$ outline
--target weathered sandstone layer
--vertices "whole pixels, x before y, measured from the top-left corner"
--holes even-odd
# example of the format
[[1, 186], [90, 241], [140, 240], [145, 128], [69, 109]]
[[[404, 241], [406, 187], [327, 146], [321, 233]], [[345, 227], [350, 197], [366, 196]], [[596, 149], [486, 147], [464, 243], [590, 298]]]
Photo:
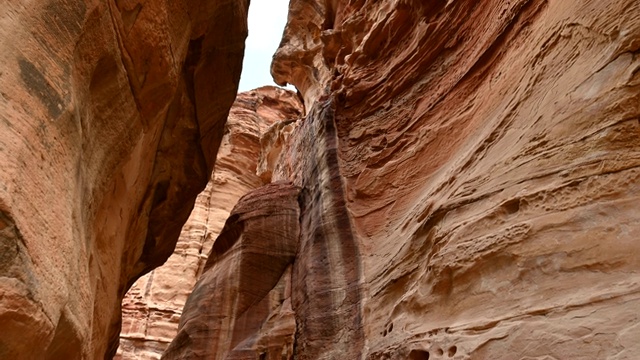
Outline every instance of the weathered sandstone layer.
[[[167, 350], [163, 358], [197, 359], [256, 358], [272, 354], [279, 354], [286, 358], [292, 356], [295, 325], [289, 303], [284, 302], [287, 297], [285, 285], [290, 274], [287, 270], [293, 262], [297, 250], [299, 237], [299, 206], [298, 202], [299, 188], [286, 182], [277, 182], [259, 188], [242, 197], [231, 213], [213, 246], [202, 275], [199, 279], [185, 306], [184, 312], [180, 320], [180, 331]], [[271, 340], [274, 330], [268, 320], [273, 313], [279, 315], [277, 324], [282, 335], [275, 347]]]
[[[271, 180], [289, 182], [300, 189], [297, 249], [294, 260], [286, 253], [275, 261], [278, 270], [263, 274], [270, 265], [256, 266], [256, 236], [266, 245], [279, 240], [278, 231], [296, 228], [292, 220], [247, 226], [238, 210], [219, 239], [227, 252], [217, 252], [187, 303], [178, 336], [164, 358], [271, 359], [635, 359], [640, 351], [640, 215], [637, 206], [640, 195], [640, 3], [634, 0], [595, 1], [518, 0], [378, 1], [368, 0], [292, 1], [282, 44], [275, 56], [271, 71], [278, 82], [295, 84], [304, 99], [307, 116], [280, 141], [265, 141], [263, 154], [273, 154]], [[286, 329], [273, 348], [259, 345], [266, 327]], [[260, 198], [260, 189], [248, 196], [256, 209], [275, 207], [272, 197]], [[286, 201], [281, 211], [295, 214]], [[291, 268], [276, 279], [288, 260]], [[263, 310], [246, 305], [252, 301]]]
[[227, 114], [236, 94], [243, 54], [248, 1], [209, 1], [187, 0], [146, 2], [134, 0], [71, 1], [67, 0], [3, 1], [0, 12], [0, 330], [0, 359], [84, 359], [111, 357], [116, 351], [120, 326], [120, 302], [129, 286], [142, 274], [162, 264], [171, 253], [199, 192], [204, 188], [212, 170]]
[[257, 175], [258, 158], [261, 151], [261, 139], [271, 128], [278, 129], [301, 116], [301, 104], [293, 92], [270, 86], [239, 94], [227, 119], [223, 140], [218, 152], [215, 169], [205, 190], [197, 197], [195, 207], [183, 228], [174, 253], [165, 264], [139, 279], [131, 288], [123, 300], [123, 323], [117, 359], [159, 359], [169, 343], [176, 335], [180, 316], [186, 301], [203, 269], [214, 240], [220, 233], [229, 214], [240, 197], [264, 184], [263, 179]]

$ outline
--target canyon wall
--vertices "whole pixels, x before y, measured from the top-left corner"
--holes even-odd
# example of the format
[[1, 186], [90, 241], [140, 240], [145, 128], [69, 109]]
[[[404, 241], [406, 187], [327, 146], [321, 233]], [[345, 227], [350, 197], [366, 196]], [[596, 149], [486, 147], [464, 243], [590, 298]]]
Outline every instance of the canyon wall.
[[207, 257], [229, 214], [240, 197], [264, 184], [264, 180], [257, 174], [258, 160], [261, 150], [261, 139], [272, 129], [278, 129], [301, 116], [301, 104], [293, 92], [274, 87], [263, 87], [252, 91], [240, 93], [230, 111], [221, 145], [218, 152], [215, 169], [205, 190], [197, 197], [195, 207], [183, 228], [174, 253], [165, 264], [139, 279], [131, 288], [123, 300], [123, 322], [119, 348], [115, 359], [159, 359], [177, 332], [178, 322], [187, 298], [203, 270]]
[[236, 95], [244, 49], [248, 1], [214, 1], [188, 0], [148, 2], [133, 0], [72, 1], [68, 0], [18, 1], [2, 1], [0, 13], [0, 329], [0, 359], [72, 359], [111, 358], [116, 351], [120, 326], [120, 305], [123, 295], [136, 278], [163, 263], [170, 255], [197, 196], [209, 179], [229, 109]]
[[304, 100], [306, 116], [280, 137], [276, 128], [263, 142], [262, 162], [273, 164], [268, 174], [272, 183], [242, 197], [226, 223], [181, 318], [179, 331], [163, 358], [260, 359], [636, 359], [640, 334], [640, 225], [637, 205], [640, 195], [640, 4], [635, 0], [594, 1], [526, 0], [436, 0], [350, 0], [312, 1], [292, 0], [285, 35], [271, 67], [276, 82], [295, 84]]

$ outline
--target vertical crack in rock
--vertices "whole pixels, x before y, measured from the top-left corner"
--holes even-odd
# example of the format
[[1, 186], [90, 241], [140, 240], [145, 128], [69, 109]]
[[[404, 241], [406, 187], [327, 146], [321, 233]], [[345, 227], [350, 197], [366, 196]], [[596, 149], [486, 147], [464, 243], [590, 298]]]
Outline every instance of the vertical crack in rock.
[[129, 31], [126, 31], [126, 35], [123, 35], [121, 23], [117, 18], [115, 14], [121, 14], [113, 8], [117, 8], [114, 0], [107, 0], [106, 3], [112, 28], [116, 38], [119, 50], [120, 57], [120, 61], [124, 70], [125, 76], [128, 82], [129, 88], [133, 95], [133, 99], [136, 105], [138, 112], [142, 115], [141, 119], [145, 127], [149, 127], [149, 122], [142, 110], [142, 106], [140, 104], [140, 87], [138, 83], [134, 78], [135, 74], [130, 53], [123, 38], [129, 36]]

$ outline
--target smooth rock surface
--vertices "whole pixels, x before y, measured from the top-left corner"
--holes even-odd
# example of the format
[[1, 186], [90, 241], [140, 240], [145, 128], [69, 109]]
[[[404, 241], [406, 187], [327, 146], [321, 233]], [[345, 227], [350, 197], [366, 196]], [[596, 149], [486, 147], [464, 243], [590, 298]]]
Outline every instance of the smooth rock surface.
[[163, 263], [172, 252], [181, 229], [188, 216], [198, 193], [204, 188], [211, 172], [229, 109], [236, 94], [243, 55], [248, 1], [193, 1], [150, 2], [131, 0], [72, 1], [68, 0], [19, 1], [9, 0], [0, 4], [0, 335], [0, 359], [86, 359], [112, 357], [118, 345], [121, 299], [136, 278]]
[[289, 124], [301, 116], [301, 106], [295, 94], [290, 91], [270, 86], [239, 94], [230, 111], [225, 128], [225, 133], [217, 156], [215, 169], [206, 188], [197, 198], [195, 207], [183, 228], [174, 253], [165, 264], [139, 279], [128, 292], [123, 301], [123, 324], [119, 347], [116, 359], [159, 359], [166, 348], [177, 333], [179, 319], [188, 296], [202, 273], [207, 257], [229, 214], [241, 196], [263, 185], [263, 181], [256, 173], [258, 158], [262, 150], [261, 139], [271, 127], [280, 128], [279, 124]]

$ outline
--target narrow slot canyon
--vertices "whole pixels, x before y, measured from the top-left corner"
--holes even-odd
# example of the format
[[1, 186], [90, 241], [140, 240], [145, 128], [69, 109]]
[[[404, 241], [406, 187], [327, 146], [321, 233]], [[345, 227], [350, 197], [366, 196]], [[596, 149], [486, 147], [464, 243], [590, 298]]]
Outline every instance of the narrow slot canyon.
[[[291, 131], [294, 122], [302, 116], [302, 107], [294, 92], [271, 86], [265, 86], [252, 91], [240, 93], [230, 110], [225, 133], [217, 156], [215, 169], [205, 190], [197, 197], [194, 209], [183, 228], [175, 250], [165, 264], [137, 281], [128, 292], [123, 301], [123, 328], [120, 337], [120, 347], [115, 359], [152, 359], [159, 358], [177, 334], [178, 325], [184, 306], [198, 279], [202, 277], [207, 259], [214, 250], [214, 240], [218, 239], [233, 208], [241, 197], [270, 183], [273, 170], [273, 158], [277, 157], [287, 133]], [[220, 303], [211, 298], [220, 316], [232, 311], [232, 303]], [[229, 284], [217, 284], [218, 292], [231, 291], [232, 286], [239, 287], [235, 279], [227, 279]], [[233, 261], [228, 268], [237, 275], [243, 270]], [[269, 262], [254, 265], [267, 267]], [[280, 225], [279, 220], [272, 226]]]
[[[114, 359], [159, 359], [177, 333], [180, 318], [187, 299], [198, 279], [202, 276], [206, 261], [213, 246], [234, 206], [243, 195], [271, 182], [271, 174], [284, 139], [293, 128], [295, 122], [303, 116], [303, 109], [295, 92], [263, 84], [272, 83], [269, 71], [272, 53], [277, 49], [286, 20], [287, 1], [268, 2], [264, 1], [253, 3], [248, 12], [248, 32], [238, 95], [230, 110], [225, 127], [224, 134], [217, 156], [215, 168], [205, 189], [197, 198], [194, 209], [183, 227], [174, 252], [165, 264], [136, 281], [123, 299], [123, 324], [120, 336], [120, 346]], [[221, 305], [220, 311], [231, 311], [228, 306]]]
[[[28, 4], [10, 0], [0, 8], [0, 315], [0, 359], [234, 359], [277, 360], [356, 359], [379, 360], [587, 359], [634, 360], [640, 351], [640, 210], [640, 3], [634, 0], [488, 0], [481, 4], [472, 0], [291, 0], [281, 26], [268, 14], [265, 0], [147, 2], [139, 0], [38, 0]], [[273, 54], [267, 80], [253, 73], [258, 52]], [[266, 44], [266, 31], [282, 33], [271, 51]], [[262, 16], [257, 30], [252, 29], [252, 10]]]

